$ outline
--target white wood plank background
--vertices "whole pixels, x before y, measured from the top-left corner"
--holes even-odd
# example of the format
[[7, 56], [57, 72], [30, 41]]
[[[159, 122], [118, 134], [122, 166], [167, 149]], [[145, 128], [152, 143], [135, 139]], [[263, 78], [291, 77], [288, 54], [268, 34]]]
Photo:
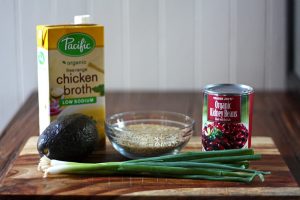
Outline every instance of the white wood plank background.
[[2, 20], [2, 27], [0, 33], [0, 52], [1, 64], [0, 83], [4, 89], [0, 90], [1, 103], [0, 108], [0, 133], [5, 126], [31, 92], [37, 88], [36, 46], [35, 35], [35, 25], [40, 24], [48, 24], [71, 23], [74, 15], [85, 14], [92, 14], [94, 23], [101, 23], [106, 27], [105, 32], [106, 86], [107, 90], [200, 90], [205, 84], [230, 82], [248, 84], [259, 90], [276, 90], [285, 88], [286, 70], [285, 42], [286, 32], [286, 2], [282, 0], [59, 0], [0, 0], [0, 16]]

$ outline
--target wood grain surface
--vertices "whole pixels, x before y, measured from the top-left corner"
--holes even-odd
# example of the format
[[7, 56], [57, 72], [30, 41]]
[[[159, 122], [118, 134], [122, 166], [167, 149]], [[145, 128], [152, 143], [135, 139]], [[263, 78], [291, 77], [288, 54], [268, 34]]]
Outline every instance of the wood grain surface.
[[[33, 197], [40, 196], [47, 197], [54, 196], [58, 197], [62, 195], [68, 196], [101, 198], [112, 197], [126, 198], [150, 196], [159, 196], [160, 198], [174, 196], [208, 196], [227, 197], [239, 195], [251, 197], [255, 196], [268, 197], [296, 196], [300, 194], [300, 189], [282, 158], [272, 139], [268, 137], [253, 137], [253, 147], [256, 152], [263, 154], [263, 159], [259, 161], [255, 161], [251, 162], [251, 167], [260, 170], [271, 171], [272, 174], [265, 177], [266, 181], [262, 183], [257, 179], [249, 184], [230, 182], [180, 179], [160, 178], [112, 176], [105, 177], [99, 176], [67, 175], [50, 175], [46, 178], [42, 178], [44, 173], [37, 171], [37, 165], [39, 161], [39, 157], [36, 148], [37, 136], [30, 138], [9, 172], [5, 178], [2, 186], [0, 190], [0, 198], [2, 194], [7, 197], [20, 196]], [[108, 141], [105, 150], [95, 152], [89, 159], [89, 161], [96, 162], [125, 160], [112, 147]], [[200, 138], [194, 135], [183, 151], [198, 151], [201, 149]]]
[[[214, 191], [205, 189], [211, 187], [212, 182], [184, 180], [176, 181], [172, 179], [159, 180], [146, 178], [123, 178], [121, 182], [115, 177], [81, 177], [81, 188], [68, 183], [68, 192], [64, 192], [63, 189], [56, 191], [57, 187], [66, 184], [64, 177], [57, 178], [41, 179], [41, 173], [29, 181], [22, 178], [35, 168], [38, 157], [36, 154], [23, 154], [16, 159], [25, 143], [30, 136], [38, 135], [38, 115], [37, 94], [33, 93], [24, 105], [11, 121], [0, 138], [0, 172], [1, 198], [9, 199], [18, 197], [32, 199], [33, 195], [38, 199], [70, 199], [82, 197], [89, 199], [98, 198], [100, 193], [108, 198], [115, 198], [117, 194], [123, 194], [129, 198], [142, 197], [146, 198], [145, 191], [152, 197], [157, 196], [168, 198], [178, 197], [183, 198], [196, 197], [201, 194], [208, 198], [220, 198], [212, 193], [229, 195], [233, 198], [248, 197], [275, 199], [274, 195], [279, 199], [286, 197], [290, 199], [299, 199], [298, 186], [300, 180], [300, 92], [258, 92], [255, 94], [253, 124], [253, 135], [273, 139], [278, 149], [280, 154], [267, 154], [262, 160], [279, 171], [267, 177], [265, 184], [257, 182], [250, 185], [242, 185], [235, 183], [225, 183], [219, 182], [214, 187]], [[130, 92], [113, 92], [106, 95], [107, 109], [107, 115], [124, 111], [139, 110], [163, 110], [179, 112], [189, 115], [196, 120], [196, 129], [195, 136], [199, 136], [201, 123], [202, 101], [202, 96], [200, 92]], [[33, 167], [18, 171], [16, 167], [28, 165]], [[73, 183], [78, 181], [78, 176], [67, 180]], [[255, 196], [257, 188], [262, 192], [262, 196]], [[110, 159], [122, 159], [117, 153]], [[258, 162], [253, 166], [260, 167], [265, 165]], [[54, 190], [58, 193], [58, 197], [51, 195]], [[103, 159], [109, 161], [109, 156]], [[132, 187], [139, 188], [131, 191]], [[238, 186], [240, 190], [233, 190]], [[272, 184], [269, 188], [266, 184]], [[43, 195], [39, 193], [42, 189]], [[189, 145], [193, 144], [192, 140]]]

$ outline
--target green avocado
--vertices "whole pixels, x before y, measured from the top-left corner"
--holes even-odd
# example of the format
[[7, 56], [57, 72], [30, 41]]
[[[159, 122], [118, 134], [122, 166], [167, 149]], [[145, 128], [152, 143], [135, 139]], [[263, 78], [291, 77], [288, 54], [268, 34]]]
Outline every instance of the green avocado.
[[98, 141], [98, 133], [95, 122], [87, 116], [82, 114], [72, 114], [60, 117], [49, 125], [38, 138], [37, 148], [41, 156], [46, 155], [49, 159], [53, 159], [67, 161], [79, 161], [87, 157], [94, 149]]

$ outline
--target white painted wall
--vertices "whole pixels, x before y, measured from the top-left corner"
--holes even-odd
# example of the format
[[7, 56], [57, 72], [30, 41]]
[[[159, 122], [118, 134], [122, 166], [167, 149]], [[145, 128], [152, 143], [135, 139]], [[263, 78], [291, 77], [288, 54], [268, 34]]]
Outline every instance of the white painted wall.
[[106, 28], [105, 36], [106, 48], [106, 85], [108, 90], [200, 90], [205, 84], [212, 83], [233, 82], [249, 84], [256, 89], [285, 89], [285, 51], [286, 37], [285, 22], [285, 0], [279, 0], [0, 0], [0, 16], [2, 20], [0, 35], [0, 57], [1, 62], [0, 85], [5, 89], [0, 90], [0, 132], [31, 92], [37, 88], [36, 52], [35, 29], [36, 24], [52, 24], [72, 22], [74, 15], [90, 13], [93, 17], [95, 23], [103, 23]]

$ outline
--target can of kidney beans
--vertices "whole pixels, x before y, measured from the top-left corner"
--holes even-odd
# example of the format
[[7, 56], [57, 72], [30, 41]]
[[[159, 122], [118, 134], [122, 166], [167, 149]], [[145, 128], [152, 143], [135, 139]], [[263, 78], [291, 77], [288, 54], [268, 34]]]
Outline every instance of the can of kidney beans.
[[251, 146], [252, 119], [254, 91], [252, 87], [246, 85], [236, 84], [212, 84], [206, 86], [204, 89], [202, 127], [202, 149], [205, 151], [218, 150], [231, 149], [250, 148]]

